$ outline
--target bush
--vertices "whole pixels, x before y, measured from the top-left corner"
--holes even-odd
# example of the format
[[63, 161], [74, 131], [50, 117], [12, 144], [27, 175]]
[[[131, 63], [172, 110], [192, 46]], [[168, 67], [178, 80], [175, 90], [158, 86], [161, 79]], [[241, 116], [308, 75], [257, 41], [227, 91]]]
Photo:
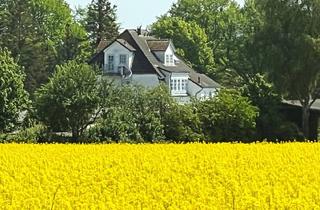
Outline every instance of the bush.
[[207, 139], [211, 141], [217, 142], [222, 141], [248, 141], [254, 133], [255, 126], [255, 122], [258, 115], [258, 108], [252, 105], [247, 97], [243, 97], [239, 91], [233, 90], [222, 89], [217, 96], [209, 100], [200, 102], [197, 103], [198, 111], [204, 133]]
[[42, 141], [47, 138], [46, 133], [46, 127], [40, 124], [39, 124], [32, 127], [25, 129], [22, 130], [15, 133], [3, 134], [0, 135], [0, 143], [38, 143]]
[[115, 86], [113, 89], [115, 90], [108, 100], [108, 105], [103, 109], [105, 110], [102, 115], [95, 128], [91, 129], [91, 134], [95, 129], [96, 133], [95, 138], [102, 140], [110, 140], [118, 142], [121, 141], [149, 142], [164, 139], [163, 131], [163, 127], [161, 123], [160, 112], [158, 108], [154, 105], [150, 95], [150, 90], [141, 87], [130, 85], [125, 85], [123, 86]]

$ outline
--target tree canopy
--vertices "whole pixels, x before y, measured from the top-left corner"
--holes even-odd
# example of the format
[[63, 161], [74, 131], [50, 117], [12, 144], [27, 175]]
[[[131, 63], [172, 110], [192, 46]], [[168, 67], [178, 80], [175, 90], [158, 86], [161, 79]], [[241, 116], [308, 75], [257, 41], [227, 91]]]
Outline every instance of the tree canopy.
[[176, 17], [165, 17], [160, 18], [157, 22], [152, 25], [152, 34], [158, 37], [172, 39], [174, 44], [177, 49], [178, 54], [187, 60], [196, 69], [201, 72], [206, 73], [213, 75], [214, 65], [214, 59], [213, 54], [211, 50], [208, 45], [208, 39], [206, 34], [203, 29], [198, 26], [196, 22], [185, 22], [182, 18]]
[[28, 101], [28, 95], [24, 88], [24, 83], [25, 75], [23, 72], [23, 68], [18, 65], [11, 56], [8, 50], [0, 48], [0, 133], [5, 132], [11, 131], [18, 125], [19, 119], [23, 114], [22, 112], [27, 109]]
[[107, 92], [107, 86], [106, 81], [97, 80], [98, 75], [90, 65], [86, 64], [78, 64], [73, 61], [71, 61], [63, 65], [57, 67], [56, 71], [50, 79], [48, 83], [40, 88], [36, 93], [36, 101], [37, 115], [40, 121], [44, 123], [52, 131], [72, 131], [72, 136], [74, 141], [78, 141], [85, 129], [91, 124], [95, 122], [97, 116], [101, 113], [103, 105]]
[[119, 26], [116, 20], [116, 6], [111, 4], [109, 0], [93, 0], [89, 5], [88, 9], [84, 15], [85, 28], [89, 34], [89, 37], [92, 49], [95, 50], [98, 45], [102, 40], [111, 41], [116, 38], [119, 32]]
[[320, 2], [315, 0], [290, 1], [290, 0], [283, 1], [277, 0], [257, 0], [257, 7], [263, 15], [264, 24], [260, 31], [255, 36], [254, 43], [264, 48], [263, 54], [263, 69], [274, 83], [277, 89], [282, 93], [285, 98], [293, 100], [299, 100], [302, 106], [303, 116], [302, 114], [303, 131], [306, 138], [309, 138], [309, 125], [310, 107], [319, 97], [320, 77]]
[[53, 72], [55, 65], [63, 63], [68, 60], [77, 58], [79, 56], [85, 57], [88, 56], [87, 51], [89, 52], [85, 43], [88, 41], [85, 30], [73, 19], [72, 12], [64, 0], [8, 0], [4, 1], [0, 1], [0, 6], [1, 10], [0, 15], [0, 47], [6, 47], [12, 52], [12, 56], [18, 61], [18, 64], [24, 67], [26, 75], [26, 89], [32, 93], [42, 84], [46, 82], [49, 75]]

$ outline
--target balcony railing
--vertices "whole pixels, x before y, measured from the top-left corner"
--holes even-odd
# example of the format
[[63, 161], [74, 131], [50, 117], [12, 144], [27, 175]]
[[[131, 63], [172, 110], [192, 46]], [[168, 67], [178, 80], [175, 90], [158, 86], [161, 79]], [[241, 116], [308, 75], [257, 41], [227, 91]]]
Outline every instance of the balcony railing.
[[110, 70], [109, 65], [105, 64], [107, 65], [103, 65], [103, 73], [106, 74], [120, 75], [124, 78], [126, 79], [131, 77], [132, 76], [132, 72], [130, 68], [129, 70], [129, 67], [125, 65], [121, 64], [117, 66], [114, 66], [113, 70]]

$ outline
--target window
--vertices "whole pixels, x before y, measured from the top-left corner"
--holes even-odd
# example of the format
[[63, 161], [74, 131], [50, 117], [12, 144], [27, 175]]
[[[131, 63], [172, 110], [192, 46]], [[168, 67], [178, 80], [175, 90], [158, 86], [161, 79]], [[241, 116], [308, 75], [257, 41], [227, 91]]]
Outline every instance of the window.
[[125, 55], [120, 55], [120, 64], [127, 64], [127, 56]]
[[188, 80], [184, 79], [183, 78], [181, 86], [182, 90], [186, 90], [187, 88], [187, 81]]
[[109, 55], [108, 58], [108, 71], [114, 71], [114, 56], [113, 55]]
[[174, 65], [174, 63], [173, 54], [166, 54], [165, 57], [165, 64], [168, 65]]
[[173, 95], [183, 95], [187, 94], [187, 87], [188, 79], [184, 78], [175, 78], [170, 80], [170, 88]]
[[169, 64], [173, 65], [174, 63], [173, 59], [173, 55], [171, 55], [173, 54], [169, 55]]

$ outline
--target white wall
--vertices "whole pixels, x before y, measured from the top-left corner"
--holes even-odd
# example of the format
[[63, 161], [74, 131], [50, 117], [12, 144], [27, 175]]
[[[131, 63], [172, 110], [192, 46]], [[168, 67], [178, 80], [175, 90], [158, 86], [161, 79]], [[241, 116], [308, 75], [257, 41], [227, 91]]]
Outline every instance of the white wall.
[[215, 88], [203, 88], [197, 96], [198, 99], [204, 99], [202, 100], [208, 99], [217, 95], [217, 89]]
[[[140, 75], [142, 74], [133, 74], [131, 80], [130, 80], [132, 84], [140, 85], [147, 88], [153, 88], [159, 85], [160, 83], [157, 75], [155, 74], [146, 74]], [[114, 84], [121, 84], [123, 80], [122, 76], [118, 75], [105, 75], [105, 77], [106, 77], [114, 82]]]
[[109, 55], [113, 55], [114, 57], [114, 72], [117, 73], [118, 71], [118, 66], [120, 62], [120, 55], [127, 55], [127, 59], [128, 63], [127, 64], [129, 67], [131, 69], [134, 56], [134, 53], [130, 51], [125, 47], [120, 44], [116, 41], [114, 43], [104, 50], [104, 62], [107, 67], [108, 63], [108, 57]]
[[139, 85], [141, 85], [148, 88], [153, 88], [159, 85], [160, 83], [157, 75], [155, 74], [142, 74], [144, 75], [137, 74], [133, 74], [132, 77], [132, 83]]

